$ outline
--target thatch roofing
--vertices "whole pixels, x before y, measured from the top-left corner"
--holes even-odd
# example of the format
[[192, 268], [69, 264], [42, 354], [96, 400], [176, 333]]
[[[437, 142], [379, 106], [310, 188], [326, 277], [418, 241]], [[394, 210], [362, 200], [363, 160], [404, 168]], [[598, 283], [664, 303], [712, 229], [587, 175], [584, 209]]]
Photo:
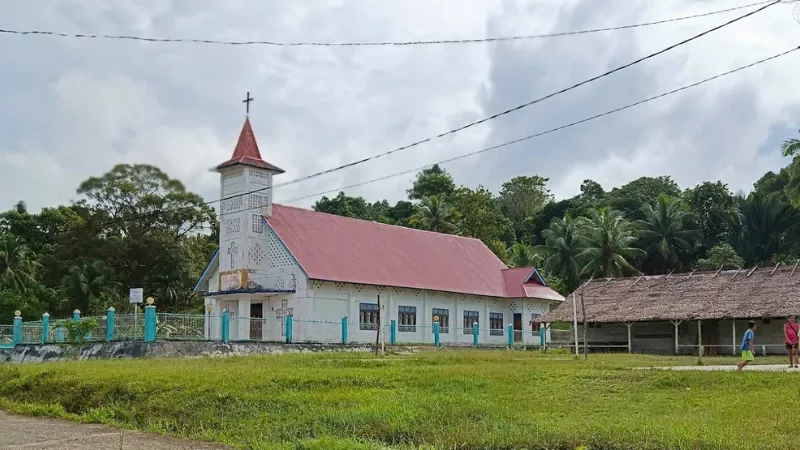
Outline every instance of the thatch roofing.
[[536, 320], [540, 322], [573, 322], [573, 298], [577, 301], [578, 323], [583, 321], [580, 299], [582, 291], [588, 323], [601, 323], [688, 320], [776, 318], [800, 314], [800, 266], [784, 267], [665, 275], [593, 280], [577, 290], [553, 311]]

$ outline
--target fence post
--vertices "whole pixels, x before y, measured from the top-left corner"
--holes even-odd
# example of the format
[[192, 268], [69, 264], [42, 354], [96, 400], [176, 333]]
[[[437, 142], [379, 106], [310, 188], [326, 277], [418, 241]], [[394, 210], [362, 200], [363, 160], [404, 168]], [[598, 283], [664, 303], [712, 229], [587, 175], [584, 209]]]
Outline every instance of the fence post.
[[72, 320], [75, 321], [80, 321], [81, 317], [81, 313], [80, 310], [76, 309], [73, 312]]
[[436, 347], [440, 347], [440, 325], [438, 321], [433, 324], [434, 343]]
[[41, 340], [42, 344], [46, 344], [49, 336], [49, 313], [45, 312], [42, 317], [42, 331]]
[[286, 343], [288, 344], [292, 343], [292, 323], [293, 323], [291, 315], [286, 315], [285, 319], [286, 321]]
[[508, 335], [508, 345], [509, 347], [513, 347], [514, 343], [514, 332], [513, 325], [508, 325], [507, 329]]
[[21, 311], [18, 310], [14, 312], [15, 316], [13, 322], [13, 326], [12, 343], [16, 346], [22, 342], [22, 322]]
[[145, 315], [144, 332], [145, 342], [155, 342], [156, 338], [156, 307], [153, 305], [149, 305], [145, 307]]
[[341, 320], [342, 345], [346, 346], [347, 345], [348, 335], [348, 318], [344, 316]]
[[62, 324], [57, 324], [56, 327], [56, 342], [59, 343], [63, 343], [65, 339], [65, 330]]
[[115, 310], [113, 307], [109, 307], [107, 311], [107, 327], [106, 340], [109, 342], [113, 341], [115, 337]]
[[226, 309], [222, 311], [221, 318], [221, 338], [224, 343], [228, 343], [230, 340], [229, 336], [230, 318], [230, 312]]
[[479, 326], [478, 322], [474, 322], [472, 326], [473, 336], [473, 345], [477, 346], [479, 341]]
[[391, 320], [390, 325], [390, 342], [392, 346], [396, 346], [397, 324], [396, 320]]

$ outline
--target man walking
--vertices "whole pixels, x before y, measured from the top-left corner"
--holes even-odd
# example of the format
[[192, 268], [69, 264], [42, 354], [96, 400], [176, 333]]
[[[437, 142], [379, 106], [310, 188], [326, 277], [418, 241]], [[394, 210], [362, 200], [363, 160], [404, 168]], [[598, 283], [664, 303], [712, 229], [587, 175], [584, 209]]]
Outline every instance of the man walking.
[[741, 346], [742, 361], [737, 366], [739, 372], [747, 365], [754, 360], [752, 349], [754, 348], [754, 333], [756, 329], [756, 325], [755, 321], [750, 321], [748, 324], [748, 330], [745, 331], [742, 341]]
[[789, 316], [785, 325], [784, 326], [784, 332], [786, 348], [788, 352], [789, 362], [789, 368], [798, 367], [798, 357], [797, 353], [798, 349], [798, 337], [799, 335], [798, 330], [800, 326], [796, 322], [794, 316]]

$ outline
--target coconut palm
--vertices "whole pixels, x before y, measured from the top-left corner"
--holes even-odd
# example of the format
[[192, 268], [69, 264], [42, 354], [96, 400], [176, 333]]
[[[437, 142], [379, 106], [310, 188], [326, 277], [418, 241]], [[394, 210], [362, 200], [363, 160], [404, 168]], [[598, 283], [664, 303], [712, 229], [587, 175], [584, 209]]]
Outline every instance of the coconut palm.
[[680, 254], [691, 250], [693, 243], [701, 239], [702, 235], [692, 221], [693, 215], [679, 200], [670, 198], [663, 194], [658, 197], [655, 207], [647, 203], [642, 209], [646, 219], [635, 222], [640, 230], [638, 234], [642, 247], [648, 255], [648, 259], [656, 264], [658, 269], [664, 270], [670, 268], [676, 269], [681, 267]]
[[542, 236], [545, 240], [545, 244], [536, 246], [533, 250], [544, 255], [543, 267], [549, 273], [563, 280], [569, 290], [575, 289], [579, 283], [582, 266], [578, 258], [581, 251], [578, 239], [578, 221], [572, 218], [569, 214], [565, 214], [563, 218], [557, 218], [553, 220], [548, 228], [542, 231]]
[[36, 287], [38, 283], [35, 277], [36, 271], [42, 266], [35, 260], [35, 256], [24, 243], [20, 238], [9, 235], [4, 235], [0, 237], [0, 284], [6, 285], [12, 290], [23, 292]]
[[106, 276], [106, 267], [102, 261], [97, 260], [92, 262], [86, 262], [70, 267], [68, 274], [63, 277], [62, 284], [70, 300], [70, 307], [80, 309], [81, 311], [88, 312], [91, 305], [99, 300], [110, 283]]
[[750, 265], [769, 260], [775, 254], [781, 251], [781, 246], [787, 236], [791, 233], [796, 233], [800, 225], [800, 214], [791, 206], [782, 192], [767, 194], [758, 191], [750, 193], [748, 196], [738, 195], [735, 199], [738, 211], [733, 226], [734, 230], [732, 243], [737, 252], [744, 260], [746, 265]]
[[540, 266], [543, 262], [543, 257], [531, 246], [521, 243], [514, 243], [507, 251], [509, 265], [516, 268]]
[[628, 261], [629, 258], [647, 255], [644, 251], [634, 246], [637, 239], [634, 226], [620, 214], [607, 208], [603, 208], [593, 213], [591, 218], [582, 220], [579, 230], [579, 240], [583, 249], [577, 258], [584, 263], [581, 273], [582, 276], [602, 277], [617, 277], [638, 272]]
[[457, 230], [454, 223], [455, 217], [453, 210], [447, 203], [435, 196], [422, 198], [419, 205], [416, 206], [414, 214], [410, 217], [409, 222], [412, 226], [418, 227], [422, 229], [443, 233], [453, 233]]

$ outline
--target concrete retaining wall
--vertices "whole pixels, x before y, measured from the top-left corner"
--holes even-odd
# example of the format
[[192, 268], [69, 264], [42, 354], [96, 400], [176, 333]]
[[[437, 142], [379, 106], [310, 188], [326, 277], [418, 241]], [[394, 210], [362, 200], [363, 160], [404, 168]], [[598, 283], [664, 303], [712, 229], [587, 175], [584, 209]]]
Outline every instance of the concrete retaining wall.
[[325, 352], [368, 352], [374, 349], [369, 345], [352, 345], [345, 347], [338, 345], [312, 344], [229, 343], [197, 341], [160, 341], [153, 343], [147, 343], [140, 341], [127, 341], [125, 342], [97, 343], [82, 345], [61, 345], [57, 344], [19, 345], [12, 349], [0, 349], [0, 362], [29, 363], [81, 360], [162, 357], [198, 357], [237, 356], [271, 354]]

